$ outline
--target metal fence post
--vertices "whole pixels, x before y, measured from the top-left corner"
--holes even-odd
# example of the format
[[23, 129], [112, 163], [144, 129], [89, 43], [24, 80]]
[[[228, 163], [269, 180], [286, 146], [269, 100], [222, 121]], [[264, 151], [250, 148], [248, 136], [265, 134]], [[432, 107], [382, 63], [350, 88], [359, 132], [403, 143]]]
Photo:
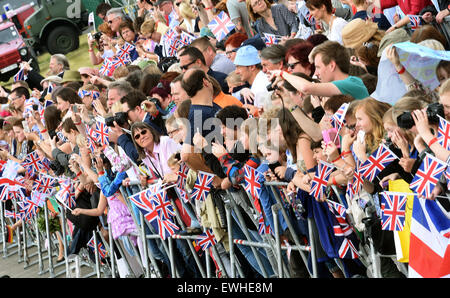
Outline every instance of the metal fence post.
[[50, 277], [53, 278], [54, 276], [53, 260], [52, 257], [53, 257], [51, 247], [51, 237], [49, 229], [48, 215], [47, 198], [44, 205], [45, 224], [46, 232], [46, 236], [48, 241], [48, 245], [47, 249], [49, 262], [49, 269]]
[[283, 278], [282, 258], [281, 249], [281, 243], [279, 227], [278, 216], [278, 209], [280, 208], [277, 203], [276, 205], [272, 205], [272, 211], [274, 222], [274, 229], [276, 244], [276, 253], [278, 269], [278, 274], [279, 278]]

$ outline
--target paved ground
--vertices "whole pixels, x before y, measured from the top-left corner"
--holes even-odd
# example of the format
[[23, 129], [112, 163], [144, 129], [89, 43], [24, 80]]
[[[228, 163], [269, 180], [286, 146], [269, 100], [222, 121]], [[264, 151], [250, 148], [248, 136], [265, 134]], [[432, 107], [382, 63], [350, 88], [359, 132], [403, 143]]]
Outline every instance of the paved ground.
[[[48, 278], [52, 277], [57, 278], [66, 278], [65, 268], [66, 270], [65, 261], [56, 264], [57, 255], [53, 255], [53, 274], [50, 274], [49, 269], [49, 262], [46, 250], [43, 254], [43, 258], [41, 268], [38, 261], [37, 246], [31, 246], [28, 250], [28, 262], [24, 262], [23, 251], [20, 258], [21, 260], [19, 263], [19, 256], [17, 253], [17, 247], [12, 247], [8, 243], [7, 256], [6, 258], [3, 251], [3, 245], [0, 241], [0, 277], [6, 275], [12, 278]], [[89, 267], [83, 266], [81, 269], [81, 275], [85, 276], [93, 271]]]

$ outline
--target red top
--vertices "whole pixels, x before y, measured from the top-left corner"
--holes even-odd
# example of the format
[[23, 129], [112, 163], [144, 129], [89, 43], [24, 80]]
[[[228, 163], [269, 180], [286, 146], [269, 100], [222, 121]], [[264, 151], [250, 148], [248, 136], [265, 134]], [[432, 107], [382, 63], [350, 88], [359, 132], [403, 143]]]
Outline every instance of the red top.
[[403, 13], [411, 15], [418, 15], [418, 14], [422, 9], [428, 5], [432, 5], [432, 4], [431, 0], [380, 0], [381, 9], [385, 9], [389, 8], [394, 7], [398, 4], [403, 12]]

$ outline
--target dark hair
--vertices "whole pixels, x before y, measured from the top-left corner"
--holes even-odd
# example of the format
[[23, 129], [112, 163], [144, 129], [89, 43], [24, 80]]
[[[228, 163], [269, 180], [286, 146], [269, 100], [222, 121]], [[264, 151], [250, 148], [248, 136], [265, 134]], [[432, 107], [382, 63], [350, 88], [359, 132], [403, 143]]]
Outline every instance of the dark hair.
[[417, 43], [419, 43], [425, 40], [429, 39], [433, 39], [438, 41], [445, 47], [443, 48], [447, 48], [447, 43], [445, 38], [438, 29], [431, 25], [425, 25], [421, 26], [412, 33], [411, 37], [410, 42]]
[[96, 7], [96, 12], [95, 10], [96, 15], [102, 14], [102, 15], [106, 16], [107, 12], [113, 7], [110, 4], [103, 2]]
[[311, 66], [311, 74], [306, 74], [309, 75], [313, 75], [315, 71], [315, 69], [314, 64], [310, 63], [308, 57], [310, 53], [314, 47], [311, 43], [306, 41], [306, 42], [299, 43], [291, 47], [286, 53], [285, 57], [285, 61], [287, 62], [289, 57], [291, 56], [298, 60], [303, 67], [306, 67]]
[[322, 146], [321, 141], [316, 141], [318, 142], [312, 141], [311, 140], [310, 149], [313, 150], [317, 148], [322, 148]]
[[369, 94], [372, 94], [375, 90], [377, 85], [377, 81], [378, 77], [374, 75], [369, 73], [366, 73], [360, 76]]
[[143, 73], [141, 70], [138, 70], [130, 72], [127, 76], [126, 75], [125, 81], [129, 82], [131, 86], [135, 89], [139, 89], [143, 75]]
[[65, 84], [65, 87], [70, 88], [77, 92], [78, 92], [78, 90], [84, 85], [80, 82], [78, 82], [72, 81], [74, 82], [69, 82]]
[[73, 130], [77, 132], [78, 134], [78, 130], [72, 119], [69, 117], [63, 121], [63, 122], [61, 126], [63, 130], [67, 133], [69, 133]]
[[[309, 81], [309, 82], [313, 82], [317, 83], [320, 82], [320, 81], [309, 76], [303, 73], [299, 72], [295, 72], [291, 74], [302, 78]], [[291, 85], [288, 81], [284, 80], [283, 85], [283, 87], [289, 91], [294, 93], [298, 91], [298, 89]]]
[[333, 41], [327, 41], [317, 46], [312, 50], [310, 55], [313, 60], [317, 54], [321, 54], [321, 59], [324, 65], [328, 65], [331, 61], [335, 61], [336, 64], [342, 73], [348, 74], [350, 66], [350, 56], [346, 48], [337, 42]]
[[136, 33], [135, 29], [132, 22], [125, 20], [126, 21], [122, 21], [119, 26], [118, 31], [121, 37], [123, 38], [122, 33], [121, 33], [123, 29], [127, 28], [131, 30], [134, 33]]
[[134, 110], [138, 105], [139, 107], [141, 103], [147, 99], [145, 94], [140, 91], [136, 90], [134, 90], [132, 91], [121, 98], [120, 102], [123, 104], [123, 103], [127, 103], [129, 110]]
[[55, 131], [61, 122], [62, 121], [61, 112], [59, 109], [57, 109], [56, 105], [51, 105], [47, 107], [46, 107], [44, 111], [44, 117], [45, 127], [46, 127], [48, 131]]
[[331, 14], [333, 12], [333, 8], [331, 0], [307, 0], [306, 3], [306, 7], [309, 9], [314, 8], [319, 9], [324, 5], [326, 9], [327, 13]]
[[30, 93], [28, 89], [24, 87], [18, 87], [11, 91], [13, 92], [10, 93], [15, 93], [16, 95], [16, 96], [20, 97], [25, 96], [26, 100], [27, 99], [30, 97]]
[[146, 95], [149, 95], [149, 92], [159, 83], [161, 76], [160, 74], [145, 74], [141, 81], [140, 85], [139, 90]]
[[286, 49], [283, 45], [277, 44], [272, 45], [272, 46], [264, 48], [260, 53], [261, 58], [268, 60], [273, 63], [275, 63], [284, 62], [286, 53]]
[[189, 97], [192, 97], [196, 95], [198, 91], [202, 89], [203, 87], [203, 79], [207, 79], [207, 76], [203, 70], [199, 69], [194, 69], [187, 78], [186, 76], [186, 72], [183, 76], [181, 83], [182, 88], [184, 89]]
[[197, 61], [199, 58], [203, 65], [206, 65], [206, 62], [203, 53], [198, 49], [192, 46], [187, 46], [180, 55], [180, 57], [183, 56], [189, 56], [192, 62], [193, 61]]
[[69, 87], [62, 87], [57, 90], [55, 96], [60, 98], [65, 101], [70, 103], [71, 104], [81, 104], [83, 103], [81, 99], [75, 90]]
[[177, 110], [176, 111], [180, 119], [181, 118], [188, 118], [191, 105], [191, 100], [189, 99], [182, 101], [177, 108]]
[[146, 156], [144, 149], [137, 144], [135, 138], [134, 139], [134, 134], [137, 129], [141, 130], [146, 129], [148, 129], [152, 135], [153, 136], [153, 140], [155, 144], [159, 144], [161, 135], [151, 126], [148, 124], [144, 122], [135, 122], [131, 127], [131, 134], [134, 145], [136, 149], [141, 160], [145, 158]]
[[[216, 117], [220, 120], [223, 125], [232, 124], [234, 124], [236, 120], [237, 121], [241, 120], [243, 121], [247, 119], [248, 118], [248, 114], [245, 108], [240, 107], [236, 105], [232, 105], [222, 108], [216, 115]], [[233, 127], [228, 127], [227, 125], [228, 128], [239, 129], [241, 123], [240, 122], [238, 126], [234, 125]], [[233, 119], [232, 123], [227, 123], [227, 119]]]
[[167, 72], [162, 75], [160, 79], [162, 81], [168, 81], [169, 83], [173, 81], [174, 79], [180, 75], [180, 73], [179, 72], [171, 71], [169, 72]]
[[319, 34], [314, 34], [308, 37], [307, 40], [309, 42], [315, 46], [319, 45], [324, 42], [328, 40], [327, 36], [326, 36], [322, 34], [318, 33]]
[[329, 98], [324, 104], [323, 107], [324, 110], [332, 110], [333, 113], [336, 113], [343, 103], [348, 103], [354, 100], [353, 96], [341, 94], [339, 95], [334, 95], [330, 97]]

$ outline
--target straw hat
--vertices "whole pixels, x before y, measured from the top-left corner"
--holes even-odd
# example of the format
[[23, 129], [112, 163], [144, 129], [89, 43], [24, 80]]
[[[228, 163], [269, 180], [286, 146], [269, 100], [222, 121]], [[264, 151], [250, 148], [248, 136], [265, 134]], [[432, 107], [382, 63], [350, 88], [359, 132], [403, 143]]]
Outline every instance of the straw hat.
[[371, 39], [378, 30], [378, 25], [370, 20], [365, 21], [359, 18], [357, 18], [348, 23], [341, 31], [343, 43], [345, 47], [350, 48], [356, 48]]
[[42, 87], [43, 83], [47, 81], [52, 82], [57, 84], [61, 84], [62, 82], [62, 78], [58, 76], [50, 76], [46, 78], [42, 80], [41, 81], [40, 83]]

